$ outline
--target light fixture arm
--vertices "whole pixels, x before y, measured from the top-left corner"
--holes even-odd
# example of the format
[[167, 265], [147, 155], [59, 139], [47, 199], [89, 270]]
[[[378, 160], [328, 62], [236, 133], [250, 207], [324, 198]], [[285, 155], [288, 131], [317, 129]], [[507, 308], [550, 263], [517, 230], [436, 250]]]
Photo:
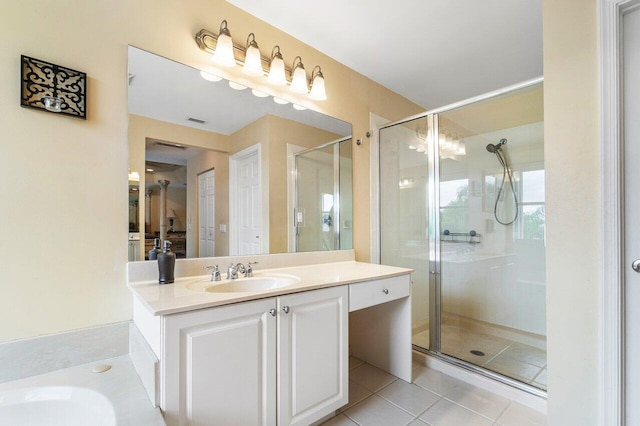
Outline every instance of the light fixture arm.
[[272, 50], [271, 55], [268, 62], [270, 64], [271, 61], [275, 58], [283, 59], [282, 54], [281, 54], [279, 45], [275, 45]]
[[254, 47], [259, 49], [257, 42], [256, 42], [254, 33], [250, 33], [247, 38], [245, 50], [245, 54], [249, 47]]
[[224, 19], [221, 23], [219, 31], [219, 35], [221, 34], [231, 37], [230, 31], [228, 30], [227, 21], [225, 20]]
[[[304, 70], [304, 66], [301, 59], [301, 56], [296, 56], [293, 61], [290, 73], [293, 74], [293, 73], [297, 67], [302, 67]], [[297, 63], [295, 62], [298, 61]]]
[[313, 68], [311, 75], [310, 83], [312, 83], [317, 74], [318, 75], [322, 78], [324, 78], [323, 73], [322, 75], [321, 67], [317, 65]]

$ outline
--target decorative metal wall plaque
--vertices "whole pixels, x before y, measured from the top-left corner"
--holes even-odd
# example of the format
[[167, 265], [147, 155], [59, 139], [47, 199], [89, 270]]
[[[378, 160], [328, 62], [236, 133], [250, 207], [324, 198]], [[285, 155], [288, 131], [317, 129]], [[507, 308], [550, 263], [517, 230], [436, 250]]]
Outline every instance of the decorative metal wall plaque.
[[79, 118], [86, 119], [86, 73], [81, 72], [33, 58], [21, 55], [21, 106], [24, 107], [40, 109], [52, 112], [64, 114]]

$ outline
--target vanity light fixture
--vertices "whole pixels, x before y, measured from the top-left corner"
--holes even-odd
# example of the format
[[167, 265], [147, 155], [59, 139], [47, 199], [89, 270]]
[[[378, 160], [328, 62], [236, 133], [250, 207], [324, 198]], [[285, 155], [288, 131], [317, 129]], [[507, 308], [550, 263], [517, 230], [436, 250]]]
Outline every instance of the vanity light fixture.
[[320, 66], [316, 66], [312, 71], [311, 82], [311, 90], [309, 94], [310, 99], [314, 100], [323, 101], [327, 99], [325, 88], [325, 81]]
[[256, 42], [254, 33], [250, 33], [247, 39], [246, 46], [245, 59], [242, 71], [247, 75], [258, 76], [264, 76], [264, 71], [261, 62], [261, 57], [257, 42]]
[[200, 71], [200, 74], [202, 78], [208, 81], [215, 82], [221, 81], [222, 79], [222, 77], [203, 71]]
[[306, 72], [300, 56], [295, 56], [292, 66], [291, 81], [290, 91], [297, 93], [308, 93], [308, 88], [307, 83]]
[[227, 21], [223, 20], [220, 26], [220, 31], [216, 43], [216, 48], [212, 58], [214, 62], [223, 67], [234, 67], [236, 63], [233, 50], [233, 43], [230, 32], [227, 27]]
[[[244, 45], [234, 44], [226, 20], [222, 20], [218, 35], [205, 29], [200, 30], [195, 37], [196, 42], [201, 50], [212, 53], [214, 62], [221, 66], [232, 67], [238, 64], [242, 65], [242, 72], [248, 75], [257, 76], [266, 75], [269, 83], [275, 86], [291, 85], [291, 90], [296, 93], [308, 93], [310, 99], [317, 101], [327, 100], [324, 77], [319, 66], [314, 67], [310, 81], [307, 77], [300, 55], [295, 58], [291, 70], [287, 69], [279, 45], [273, 47], [270, 57], [262, 57], [254, 33], [250, 33]], [[203, 72], [203, 78], [213, 81], [218, 81], [216, 76], [210, 77]], [[243, 60], [235, 59], [234, 49], [239, 51]], [[286, 77], [290, 75], [291, 81]]]
[[277, 44], [272, 50], [268, 78], [267, 76], [267, 81], [272, 84], [277, 86], [281, 86], [286, 85], [287, 81], [285, 71], [285, 64], [282, 55], [280, 51], [280, 48]]

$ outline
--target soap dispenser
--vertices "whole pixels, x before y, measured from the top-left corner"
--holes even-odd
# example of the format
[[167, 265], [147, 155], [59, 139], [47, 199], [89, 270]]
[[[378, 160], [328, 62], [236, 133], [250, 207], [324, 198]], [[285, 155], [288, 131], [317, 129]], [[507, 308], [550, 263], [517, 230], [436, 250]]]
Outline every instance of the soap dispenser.
[[159, 284], [169, 284], [174, 282], [174, 272], [176, 255], [170, 250], [171, 242], [165, 239], [163, 251], [157, 254], [157, 258], [159, 273]]
[[157, 260], [157, 254], [161, 252], [162, 250], [160, 247], [160, 239], [155, 237], [154, 241], [154, 245], [152, 249], [148, 251], [148, 260]]

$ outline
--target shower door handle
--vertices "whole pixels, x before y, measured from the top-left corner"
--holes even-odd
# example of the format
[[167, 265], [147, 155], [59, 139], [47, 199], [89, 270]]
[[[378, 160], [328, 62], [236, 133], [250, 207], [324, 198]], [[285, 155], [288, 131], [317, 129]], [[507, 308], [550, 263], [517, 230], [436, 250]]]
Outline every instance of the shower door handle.
[[634, 271], [640, 273], [640, 259], [637, 259], [633, 261], [631, 266]]

